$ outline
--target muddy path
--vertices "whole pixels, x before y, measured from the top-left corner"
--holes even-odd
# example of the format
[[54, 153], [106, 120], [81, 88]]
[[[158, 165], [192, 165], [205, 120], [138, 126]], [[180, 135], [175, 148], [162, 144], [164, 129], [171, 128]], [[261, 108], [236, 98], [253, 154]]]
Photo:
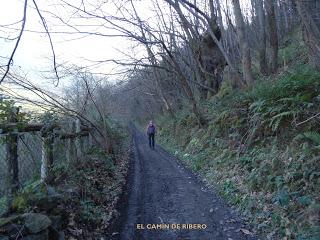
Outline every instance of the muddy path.
[[156, 144], [155, 150], [150, 149], [148, 145], [146, 136], [135, 129], [133, 130], [134, 154], [130, 172], [126, 206], [118, 223], [118, 233], [108, 239], [135, 240], [217, 240], [258, 239], [245, 230], [249, 228], [243, 224], [241, 220], [233, 210], [226, 206], [220, 198], [211, 190], [207, 189], [203, 183], [197, 179], [193, 173], [186, 169], [172, 156]]

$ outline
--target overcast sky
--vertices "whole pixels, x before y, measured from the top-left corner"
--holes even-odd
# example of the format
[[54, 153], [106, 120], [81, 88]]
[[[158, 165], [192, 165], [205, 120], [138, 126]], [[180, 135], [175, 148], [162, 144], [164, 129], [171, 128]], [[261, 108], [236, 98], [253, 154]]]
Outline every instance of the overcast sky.
[[[125, 39], [118, 37], [107, 38], [107, 37], [88, 36], [84, 37], [79, 35], [57, 34], [51, 34], [58, 63], [64, 62], [81, 66], [85, 66], [91, 63], [85, 60], [91, 60], [118, 59], [122, 57], [118, 50], [126, 52], [130, 48], [131, 44]], [[53, 66], [52, 61], [52, 54], [49, 42], [48, 36], [44, 33], [39, 34], [34, 32], [44, 31], [43, 27], [40, 23], [40, 19], [33, 7], [28, 7], [26, 26], [18, 48], [14, 57], [13, 68], [20, 69], [31, 79], [37, 82], [45, 82], [41, 76], [41, 72], [50, 70]], [[14, 47], [15, 41], [9, 41], [4, 38], [12, 38], [18, 35], [17, 29], [21, 29], [21, 23], [10, 25], [22, 19], [23, 13], [23, 1], [19, 0], [7, 0], [1, 2], [0, 15], [0, 22], [1, 28], [0, 37], [0, 57], [8, 57], [11, 53]], [[60, 22], [51, 18], [45, 13], [42, 14], [46, 17], [47, 23], [51, 31], [59, 31], [64, 28], [59, 28]], [[38, 1], [38, 5], [40, 9], [53, 11], [57, 8], [50, 4], [50, 1]], [[99, 72], [110, 73], [115, 66], [114, 64], [105, 64], [94, 70]], [[5, 65], [8, 59], [1, 58], [1, 65]], [[29, 1], [30, 6], [33, 1]]]
[[[127, 39], [118, 37], [108, 37], [88, 36], [84, 37], [79, 35], [61, 34], [57, 34], [51, 33], [58, 64], [65, 62], [68, 64], [75, 64], [79, 66], [85, 66], [91, 64], [86, 60], [123, 59], [124, 55], [120, 52], [128, 53], [131, 55], [139, 54], [132, 49], [133, 43]], [[38, 15], [32, 4], [32, 0], [29, 0], [26, 25], [22, 38], [14, 58], [13, 69], [18, 69], [24, 73], [32, 81], [42, 85], [49, 84], [48, 80], [44, 80], [42, 76], [44, 71], [52, 70], [53, 66], [52, 59], [52, 54], [48, 37], [45, 33], [34, 33], [45, 31]], [[11, 53], [16, 41], [9, 41], [6, 39], [16, 37], [21, 26], [20, 22], [16, 24], [12, 24], [22, 19], [23, 13], [23, 0], [2, 0], [0, 11], [0, 61], [1, 65], [5, 65], [8, 60], [2, 57], [8, 57]], [[38, 0], [37, 3], [46, 19], [50, 31], [63, 31], [66, 29], [61, 22], [44, 11], [48, 10], [69, 20], [70, 12], [65, 12], [64, 7], [54, 5], [60, 1], [54, 0]], [[135, 1], [139, 14], [143, 16], [145, 20], [152, 21], [154, 13], [151, 9], [150, 1], [146, 0]], [[114, 70], [115, 65], [111, 63], [101, 65], [92, 71], [110, 73]], [[81, 25], [98, 23], [88, 20], [76, 19], [77, 24]], [[115, 14], [116, 10], [112, 6], [107, 5], [107, 9], [103, 11], [110, 11], [110, 14]], [[100, 31], [99, 27], [95, 26], [88, 26], [87, 29], [93, 31], [96, 29]], [[79, 0], [68, 0], [67, 3], [79, 3]], [[60, 82], [60, 88], [64, 86], [67, 82]], [[95, 0], [94, 4], [101, 2], [101, 0]], [[249, 0], [242, 0], [242, 5]], [[113, 80], [117, 77], [112, 76], [109, 80]], [[48, 87], [54, 87], [51, 83]], [[111, 29], [109, 33], [114, 33]], [[135, 51], [141, 51], [141, 47], [140, 49]]]

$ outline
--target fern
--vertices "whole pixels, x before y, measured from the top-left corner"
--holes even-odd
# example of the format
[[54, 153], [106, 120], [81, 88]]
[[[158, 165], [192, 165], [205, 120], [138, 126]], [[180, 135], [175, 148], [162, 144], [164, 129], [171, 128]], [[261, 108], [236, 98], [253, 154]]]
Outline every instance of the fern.
[[301, 134], [300, 134], [295, 138], [296, 140], [307, 139], [311, 141], [316, 145], [318, 146], [316, 147], [320, 147], [320, 133], [316, 132], [308, 131], [310, 132], [305, 132]]
[[278, 128], [281, 122], [285, 117], [294, 116], [296, 115], [296, 112], [294, 111], [286, 111], [288, 112], [283, 112], [276, 115], [277, 116], [272, 117], [269, 125], [272, 129], [274, 131], [276, 131]]

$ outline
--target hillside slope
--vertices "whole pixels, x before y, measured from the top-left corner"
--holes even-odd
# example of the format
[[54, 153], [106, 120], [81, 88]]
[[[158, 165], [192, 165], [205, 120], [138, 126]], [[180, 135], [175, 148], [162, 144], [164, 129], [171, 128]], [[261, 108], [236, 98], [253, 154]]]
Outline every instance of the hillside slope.
[[319, 239], [320, 235], [319, 217], [320, 209], [320, 166], [319, 162], [320, 136], [319, 116], [320, 106], [320, 73], [304, 65], [298, 65], [267, 81], [262, 81], [250, 90], [238, 92], [234, 91], [226, 91], [223, 95], [203, 104], [203, 108], [206, 112], [208, 122], [205, 127], [199, 128], [196, 120], [187, 108], [177, 113], [175, 120], [166, 115], [158, 117], [159, 134], [162, 145], [175, 154], [189, 167], [200, 174], [208, 184], [219, 188], [221, 195], [243, 212], [260, 233], [264, 234], [267, 239]]

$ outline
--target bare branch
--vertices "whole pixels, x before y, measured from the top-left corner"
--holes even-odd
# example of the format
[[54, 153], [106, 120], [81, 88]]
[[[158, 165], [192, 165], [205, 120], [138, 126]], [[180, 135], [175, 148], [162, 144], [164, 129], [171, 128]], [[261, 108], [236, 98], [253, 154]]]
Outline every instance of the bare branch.
[[42, 24], [48, 36], [50, 43], [51, 49], [53, 56], [53, 61], [54, 71], [57, 79], [57, 83], [54, 85], [58, 86], [59, 82], [59, 78], [60, 79], [58, 74], [56, 61], [56, 57], [54, 48], [51, 36], [48, 29], [45, 19], [42, 15], [35, 0], [33, 0], [34, 5], [39, 16], [42, 22]]
[[23, 16], [21, 29], [17, 40], [15, 46], [13, 50], [6, 66], [6, 68], [5, 72], [0, 81], [0, 85], [3, 82], [7, 75], [10, 69], [11, 63], [12, 65], [14, 55], [17, 49], [23, 34], [26, 22], [27, 16], [27, 6], [28, 0], [25, 0], [24, 3]]

